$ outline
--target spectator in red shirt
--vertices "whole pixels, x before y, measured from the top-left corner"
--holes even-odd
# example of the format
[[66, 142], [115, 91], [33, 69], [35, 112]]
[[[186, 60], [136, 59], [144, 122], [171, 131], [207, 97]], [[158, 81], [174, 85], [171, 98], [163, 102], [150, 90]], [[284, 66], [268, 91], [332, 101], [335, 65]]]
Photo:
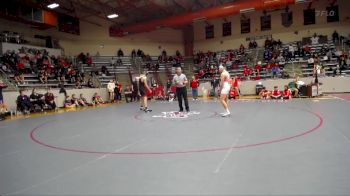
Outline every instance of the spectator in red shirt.
[[251, 71], [249, 67], [248, 66], [244, 66], [243, 74], [246, 78], [247, 77], [249, 76]]
[[113, 90], [115, 90], [114, 95], [115, 93], [115, 100], [119, 101], [117, 100], [122, 100], [121, 93], [122, 95], [122, 86], [120, 82], [118, 81], [116, 81], [115, 89]]
[[87, 53], [86, 62], [86, 64], [90, 66], [91, 64], [92, 66], [92, 57], [88, 54], [90, 53]]
[[281, 99], [282, 97], [281, 93], [279, 92], [281, 91], [279, 91], [277, 86], [274, 86], [274, 89], [271, 94], [271, 98], [274, 99]]
[[193, 76], [191, 81], [190, 83], [191, 89], [192, 87], [192, 92], [193, 100], [198, 100], [198, 92], [199, 82], [200, 81], [196, 80], [195, 76]]
[[239, 96], [238, 82], [239, 80], [236, 76], [232, 78], [232, 88], [236, 96]]
[[255, 65], [254, 69], [255, 69], [256, 76], [260, 76], [260, 72], [262, 68], [261, 63], [261, 61], [257, 61], [259, 62]]
[[289, 89], [287, 85], [286, 86], [285, 84], [284, 89], [282, 92], [283, 99], [286, 99], [287, 100], [292, 98], [292, 93], [290, 89]]

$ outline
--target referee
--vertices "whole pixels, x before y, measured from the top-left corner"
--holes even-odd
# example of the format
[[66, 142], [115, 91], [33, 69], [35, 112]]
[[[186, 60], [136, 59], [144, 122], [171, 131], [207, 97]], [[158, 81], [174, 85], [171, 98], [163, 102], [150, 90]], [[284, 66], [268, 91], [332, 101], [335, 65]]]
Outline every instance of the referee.
[[177, 67], [176, 70], [176, 75], [174, 75], [173, 82], [176, 86], [176, 93], [178, 100], [180, 112], [184, 112], [183, 111], [182, 99], [184, 99], [186, 111], [188, 112], [190, 111], [188, 103], [187, 93], [187, 89], [186, 86], [188, 82], [186, 75], [182, 73], [182, 71], [181, 67]]

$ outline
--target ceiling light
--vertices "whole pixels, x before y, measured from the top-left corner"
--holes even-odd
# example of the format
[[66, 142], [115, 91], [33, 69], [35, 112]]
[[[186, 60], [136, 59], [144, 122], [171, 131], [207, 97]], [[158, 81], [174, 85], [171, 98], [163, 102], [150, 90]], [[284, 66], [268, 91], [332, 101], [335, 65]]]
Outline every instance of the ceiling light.
[[244, 13], [254, 12], [255, 10], [255, 8], [248, 8], [244, 9], [241, 9], [240, 12], [241, 14]]
[[55, 9], [55, 8], [59, 7], [59, 4], [55, 3], [53, 3], [46, 6], [51, 9]]
[[117, 14], [111, 14], [106, 17], [110, 19], [116, 18], [120, 15]]
[[295, 0], [296, 5], [297, 4], [304, 3], [312, 2], [309, 0]]

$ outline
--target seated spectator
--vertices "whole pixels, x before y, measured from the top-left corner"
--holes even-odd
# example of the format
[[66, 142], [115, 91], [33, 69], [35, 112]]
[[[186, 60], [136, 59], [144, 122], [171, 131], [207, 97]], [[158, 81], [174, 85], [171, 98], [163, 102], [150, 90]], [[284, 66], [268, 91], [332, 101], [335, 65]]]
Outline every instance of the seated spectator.
[[102, 66], [101, 69], [102, 76], [105, 77], [109, 75], [109, 72], [107, 67], [106, 66]]
[[265, 88], [267, 87], [263, 87], [259, 93], [260, 99], [270, 99], [270, 97], [271, 93]]
[[[126, 103], [132, 102], [133, 98], [132, 97], [132, 90], [130, 86], [127, 86], [125, 90], [124, 91], [125, 99]], [[130, 102], [129, 100], [130, 98]]]
[[79, 102], [79, 98], [77, 98], [75, 94], [72, 94], [72, 96], [71, 101], [73, 105], [74, 103], [76, 107], [77, 107], [81, 106]]
[[86, 60], [86, 62], [85, 63], [89, 66], [93, 65], [92, 64], [92, 58], [89, 53], [87, 53]]
[[338, 61], [339, 65], [341, 70], [346, 70], [348, 66], [344, 55], [342, 57], [341, 55]]
[[248, 66], [244, 66], [243, 73], [244, 77], [246, 77], [246, 78], [250, 76], [251, 72], [250, 68]]
[[49, 109], [56, 109], [55, 97], [50, 88], [49, 88], [45, 94], [44, 97], [45, 103], [48, 105]]
[[264, 57], [265, 62], [267, 62], [271, 60], [272, 58], [272, 54], [270, 50], [268, 49], [266, 49], [263, 55]]
[[15, 70], [14, 73], [14, 78], [16, 83], [19, 84], [25, 84], [24, 77], [23, 73], [17, 70]]
[[279, 73], [280, 73], [280, 69], [278, 65], [274, 64], [273, 65], [273, 66], [271, 70], [272, 72], [272, 78], [276, 78]]
[[285, 84], [284, 89], [282, 92], [282, 98], [285, 100], [291, 99], [292, 97], [292, 93], [290, 89], [289, 89], [287, 85], [286, 86]]
[[78, 103], [82, 106], [90, 106], [93, 104], [89, 103], [88, 103], [87, 99], [84, 97], [82, 93], [79, 95]]
[[103, 99], [99, 96], [97, 92], [95, 93], [94, 94], [92, 98], [92, 104], [97, 105], [104, 104], [104, 103]]
[[29, 114], [31, 109], [32, 109], [32, 105], [28, 96], [24, 94], [24, 90], [20, 90], [19, 92], [20, 94], [17, 98], [17, 106], [19, 110], [25, 114]]
[[279, 91], [277, 86], [274, 86], [274, 89], [271, 93], [271, 98], [274, 99], [281, 99], [282, 97], [281, 93], [279, 92], [281, 91]]
[[288, 83], [288, 89], [290, 89], [292, 93], [292, 94], [294, 97], [298, 97], [298, 93], [299, 93], [298, 87], [296, 81], [292, 81]]
[[30, 101], [33, 107], [34, 106], [39, 106], [42, 112], [44, 109], [45, 104], [44, 100], [44, 96], [41, 94], [37, 93], [36, 88], [33, 88], [32, 90], [32, 94], [30, 96]]
[[113, 56], [110, 61], [110, 65], [114, 67], [115, 70], [116, 67], [116, 61]]
[[12, 112], [8, 111], [7, 107], [4, 103], [0, 103], [0, 121], [5, 120], [6, 117], [11, 115], [11, 113]]
[[122, 60], [121, 58], [118, 58], [117, 62], [117, 66], [122, 66], [123, 65]]
[[241, 44], [239, 49], [239, 53], [242, 54], [244, 54], [245, 50], [245, 46], [244, 48], [243, 44]]
[[316, 45], [319, 44], [319, 38], [315, 32], [313, 36], [313, 37], [310, 38], [311, 42], [312, 45]]
[[43, 84], [47, 84], [48, 78], [48, 74], [45, 69], [43, 69], [39, 71], [38, 77], [41, 83]]
[[94, 85], [91, 78], [90, 78], [87, 83], [87, 86], [90, 88], [94, 88]]
[[256, 76], [259, 76], [260, 74], [261, 68], [262, 70], [261, 61], [258, 61], [258, 62], [255, 66], [254, 68], [256, 73]]
[[74, 108], [77, 106], [73, 103], [74, 101], [67, 95], [64, 102], [64, 108]]

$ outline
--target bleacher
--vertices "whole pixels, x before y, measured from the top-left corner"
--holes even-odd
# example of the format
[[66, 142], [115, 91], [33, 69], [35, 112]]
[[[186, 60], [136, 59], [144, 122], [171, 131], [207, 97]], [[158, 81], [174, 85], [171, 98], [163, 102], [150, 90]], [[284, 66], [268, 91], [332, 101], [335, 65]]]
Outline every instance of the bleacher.
[[[283, 67], [289, 65], [298, 66], [299, 64], [304, 78], [305, 77], [309, 77], [313, 76], [313, 67], [308, 67], [307, 62], [308, 58], [313, 54], [320, 54], [325, 43], [332, 52], [332, 57], [326, 61], [322, 59], [321, 61], [325, 68], [325, 73], [328, 77], [334, 73], [330, 68], [335, 69], [338, 64], [338, 59], [335, 55], [336, 47], [332, 40], [328, 40], [324, 43], [320, 44], [309, 45], [310, 49], [310, 54], [303, 56], [303, 57], [296, 54], [295, 58], [287, 60], [283, 62], [279, 62], [280, 67], [283, 71]], [[253, 62], [244, 62], [244, 61], [239, 64], [233, 69], [231, 67], [234, 63], [233, 61], [226, 65], [231, 76], [231, 77], [243, 75], [243, 66], [251, 64]], [[289, 43], [283, 44], [278, 48], [281, 54], [284, 50], [288, 50], [288, 46], [291, 45], [295, 48], [297, 47], [297, 41]], [[258, 76], [260, 79], [272, 78], [272, 73], [267, 73], [266, 69], [262, 69]], [[342, 75], [350, 74], [350, 69], [348, 68], [341, 71]], [[217, 59], [212, 59], [209, 63], [209, 65], [216, 65], [218, 61]], [[220, 51], [216, 54], [226, 55], [226, 51]], [[195, 67], [195, 71], [198, 71], [201, 67], [197, 64]], [[246, 49], [245, 52], [251, 54], [253, 50]], [[262, 62], [262, 57], [257, 55], [257, 61], [261, 60]], [[263, 68], [266, 64], [264, 61], [262, 65]], [[257, 48], [257, 50], [265, 50], [262, 48]], [[200, 79], [203, 80], [209, 80], [207, 79]], [[218, 76], [218, 73], [215, 74]], [[237, 57], [240, 58], [240, 56]]]
[[[25, 83], [23, 84], [18, 84], [17, 87], [26, 88], [26, 87], [30, 88], [35, 87], [40, 88], [44, 88], [48, 87], [57, 88], [59, 85], [59, 81], [56, 79], [52, 77], [48, 77], [47, 84], [42, 84], [38, 78], [38, 75], [36, 74], [23, 74]], [[70, 88], [71, 86], [71, 88], [75, 86], [75, 84], [65, 83], [64, 86]], [[14, 74], [9, 74], [8, 77], [12, 80], [14, 80]]]

